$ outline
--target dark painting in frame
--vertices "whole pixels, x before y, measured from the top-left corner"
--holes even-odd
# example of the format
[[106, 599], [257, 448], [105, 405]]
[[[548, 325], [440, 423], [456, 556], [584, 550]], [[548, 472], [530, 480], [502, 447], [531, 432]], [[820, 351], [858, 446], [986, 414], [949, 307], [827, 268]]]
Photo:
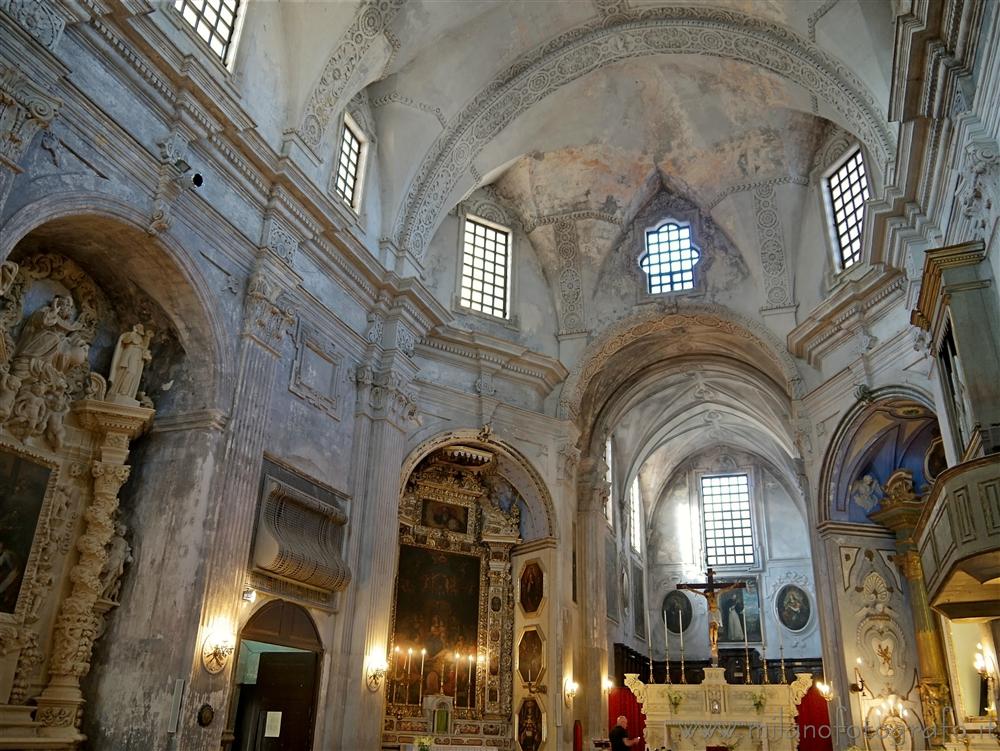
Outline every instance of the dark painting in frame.
[[423, 503], [421, 521], [423, 526], [433, 529], [440, 529], [462, 534], [468, 534], [468, 517], [469, 511], [467, 507], [429, 499], [425, 499]]
[[0, 612], [14, 614], [51, 472], [50, 468], [5, 451], [0, 451]]

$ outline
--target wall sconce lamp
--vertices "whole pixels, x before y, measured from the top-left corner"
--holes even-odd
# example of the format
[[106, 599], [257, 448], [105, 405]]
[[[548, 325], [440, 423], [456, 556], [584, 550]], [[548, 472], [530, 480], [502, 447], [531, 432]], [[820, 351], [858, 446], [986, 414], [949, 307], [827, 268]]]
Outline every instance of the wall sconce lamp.
[[202, 648], [202, 661], [207, 672], [214, 675], [219, 673], [225, 668], [228, 661], [235, 649], [235, 643], [230, 630], [217, 625], [209, 631], [205, 638]]
[[874, 697], [864, 680], [860, 670], [860, 668], [863, 664], [862, 658], [858, 657], [854, 669], [855, 681], [849, 685], [849, 690], [854, 693], [864, 694], [867, 691], [870, 696]]
[[245, 587], [242, 593], [242, 600], [251, 604], [252, 604], [256, 601], [257, 595], [256, 590], [249, 586]]
[[604, 677], [602, 681], [602, 688], [607, 694], [615, 688], [615, 684], [613, 680], [608, 677]]
[[820, 681], [817, 681], [815, 685], [822, 698], [828, 702], [832, 701], [833, 695], [832, 686], [824, 680]]
[[383, 657], [370, 655], [367, 660], [366, 677], [366, 683], [369, 691], [374, 693], [378, 691], [387, 673], [388, 667], [387, 660]]
[[576, 696], [579, 690], [579, 685], [571, 679], [567, 678], [564, 683], [564, 688], [563, 692], [565, 701], [567, 707], [570, 706], [573, 700]]

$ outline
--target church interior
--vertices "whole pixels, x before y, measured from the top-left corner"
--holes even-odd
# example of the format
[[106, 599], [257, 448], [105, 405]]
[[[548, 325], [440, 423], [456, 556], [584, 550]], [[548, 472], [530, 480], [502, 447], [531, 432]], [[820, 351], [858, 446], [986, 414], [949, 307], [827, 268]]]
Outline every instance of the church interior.
[[1000, 109], [1000, 1], [979, 0], [0, 0], [0, 749], [108, 751], [647, 751], [982, 751], [1000, 748]]

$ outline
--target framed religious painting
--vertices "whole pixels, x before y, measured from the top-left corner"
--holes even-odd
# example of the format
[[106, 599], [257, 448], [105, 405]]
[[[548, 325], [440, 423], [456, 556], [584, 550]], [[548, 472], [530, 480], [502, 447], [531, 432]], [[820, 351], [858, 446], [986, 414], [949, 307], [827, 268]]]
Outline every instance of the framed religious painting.
[[718, 638], [719, 643], [732, 643], [741, 644], [745, 642], [762, 643], [761, 615], [759, 587], [757, 577], [742, 577], [716, 580], [723, 585], [730, 582], [744, 582], [745, 589], [732, 589], [720, 594], [718, 599], [721, 621]]
[[794, 584], [787, 584], [780, 588], [775, 599], [775, 608], [778, 621], [787, 629], [794, 632], [799, 632], [806, 628], [811, 619], [812, 611], [811, 601], [806, 591]]
[[661, 618], [665, 617], [667, 627], [672, 634], [678, 635], [688, 629], [693, 619], [693, 608], [690, 597], [680, 590], [675, 590], [670, 592], [664, 597]]
[[521, 607], [526, 615], [536, 614], [541, 606], [544, 592], [544, 573], [538, 562], [532, 560], [523, 567], [519, 581], [519, 599]]
[[467, 534], [469, 530], [469, 508], [465, 506], [424, 498], [421, 517], [421, 525], [431, 529], [439, 529], [460, 534]]
[[50, 475], [51, 469], [9, 452], [0, 451], [0, 613], [11, 615], [15, 612], [34, 538]]

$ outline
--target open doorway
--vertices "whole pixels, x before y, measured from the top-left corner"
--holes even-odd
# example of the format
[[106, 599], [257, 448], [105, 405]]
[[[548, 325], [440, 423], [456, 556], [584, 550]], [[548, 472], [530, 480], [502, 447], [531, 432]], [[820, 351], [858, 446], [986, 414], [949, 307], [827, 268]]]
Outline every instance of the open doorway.
[[316, 692], [322, 646], [312, 620], [304, 608], [289, 602], [277, 600], [265, 605], [253, 616], [241, 632], [233, 698], [230, 714], [231, 751], [307, 751], [311, 749], [315, 714]]

